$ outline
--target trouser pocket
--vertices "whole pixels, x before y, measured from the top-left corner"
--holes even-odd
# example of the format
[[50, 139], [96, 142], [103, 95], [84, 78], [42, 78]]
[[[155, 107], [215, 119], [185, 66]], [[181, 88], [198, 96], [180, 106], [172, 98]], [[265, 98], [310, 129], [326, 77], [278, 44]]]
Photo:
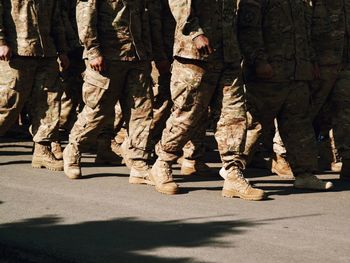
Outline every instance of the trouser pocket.
[[87, 68], [84, 74], [83, 94], [83, 100], [86, 105], [93, 109], [100, 103], [103, 96], [109, 87], [110, 79], [93, 70], [89, 68]]

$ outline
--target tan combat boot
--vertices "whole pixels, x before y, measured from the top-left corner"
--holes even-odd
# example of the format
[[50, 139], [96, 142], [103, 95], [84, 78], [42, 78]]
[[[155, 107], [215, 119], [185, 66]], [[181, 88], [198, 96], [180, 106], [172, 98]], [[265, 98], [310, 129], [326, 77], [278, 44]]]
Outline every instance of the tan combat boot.
[[277, 174], [279, 177], [287, 179], [294, 179], [293, 173], [289, 164], [284, 157], [276, 154], [272, 161], [272, 165], [271, 172]]
[[166, 194], [172, 195], [178, 193], [179, 189], [178, 185], [174, 182], [172, 175], [172, 171], [171, 166], [169, 163], [162, 161], [158, 158], [151, 170], [151, 180], [154, 182], [156, 190], [161, 193]]
[[323, 181], [319, 179], [314, 175], [313, 174], [305, 173], [306, 174], [301, 174], [295, 177], [294, 187], [300, 189], [320, 190], [328, 190], [333, 188], [333, 186], [332, 182]]
[[52, 171], [62, 171], [63, 169], [63, 161], [61, 160], [57, 160], [51, 151], [50, 150], [50, 146], [37, 143], [34, 144], [34, 149], [32, 161], [32, 167], [35, 168], [46, 168]]
[[151, 173], [151, 169], [147, 163], [143, 160], [134, 160], [133, 163], [130, 174], [129, 181], [130, 184], [140, 184], [155, 185], [153, 181], [152, 181], [150, 177]]
[[344, 158], [343, 163], [340, 175], [340, 180], [345, 181], [349, 181], [350, 183], [350, 159], [345, 160]]
[[67, 177], [71, 179], [77, 179], [81, 178], [82, 174], [81, 173], [81, 166], [80, 162], [81, 156], [79, 151], [76, 146], [72, 144], [68, 144], [64, 150], [63, 153], [64, 167], [64, 171]]
[[120, 145], [116, 143], [115, 139], [110, 141], [100, 141], [98, 142], [97, 151], [97, 155], [95, 161], [96, 164], [105, 164], [119, 166], [124, 164], [123, 158], [121, 155]]
[[213, 174], [212, 170], [211, 169], [207, 164], [200, 160], [190, 160], [183, 158], [181, 166], [181, 174], [185, 176], [186, 176], [194, 175], [205, 176]]
[[342, 162], [338, 161], [336, 162], [332, 162], [331, 165], [331, 171], [333, 172], [340, 173], [342, 170]]
[[262, 200], [265, 198], [265, 194], [263, 190], [257, 189], [252, 187], [250, 184], [244, 177], [241, 170], [237, 168], [231, 168], [230, 170], [226, 171], [227, 173], [227, 178], [225, 179], [223, 188], [222, 192], [222, 196], [232, 198], [237, 197], [246, 200], [257, 201]]
[[51, 142], [51, 151], [57, 160], [63, 160], [63, 153], [61, 145], [59, 142]]

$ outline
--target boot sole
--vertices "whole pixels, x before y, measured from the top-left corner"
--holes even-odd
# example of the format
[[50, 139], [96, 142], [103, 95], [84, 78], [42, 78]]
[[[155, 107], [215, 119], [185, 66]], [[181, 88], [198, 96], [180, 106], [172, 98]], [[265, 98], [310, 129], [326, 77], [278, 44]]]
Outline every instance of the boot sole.
[[275, 174], [281, 178], [286, 179], [293, 179], [296, 178], [292, 175], [287, 175], [279, 173], [278, 171], [272, 168], [271, 171], [271, 172]]
[[129, 183], [132, 184], [139, 184], [155, 186], [155, 183], [150, 180], [148, 180], [143, 178], [133, 177], [129, 177]]
[[41, 168], [45, 168], [52, 171], [63, 171], [63, 165], [61, 166], [54, 166], [46, 165], [41, 162], [37, 162], [35, 161], [31, 163], [32, 167], [32, 168], [41, 169]]
[[160, 193], [168, 195], [174, 195], [178, 193], [180, 191], [178, 190], [173, 190], [169, 191], [162, 189], [160, 189], [160, 188], [156, 186], [155, 189]]
[[153, 178], [152, 171], [150, 177], [150, 178], [152, 182], [153, 183], [154, 183], [156, 191], [158, 191], [160, 193], [168, 195], [174, 195], [178, 193], [179, 192], [179, 188], [172, 190], [165, 190], [160, 188], [156, 186], [155, 180]]
[[260, 201], [264, 199], [265, 199], [265, 195], [262, 196], [258, 195], [260, 196], [245, 195], [240, 193], [236, 191], [228, 190], [222, 190], [222, 195], [223, 197], [232, 198], [240, 198], [245, 200], [254, 201]]

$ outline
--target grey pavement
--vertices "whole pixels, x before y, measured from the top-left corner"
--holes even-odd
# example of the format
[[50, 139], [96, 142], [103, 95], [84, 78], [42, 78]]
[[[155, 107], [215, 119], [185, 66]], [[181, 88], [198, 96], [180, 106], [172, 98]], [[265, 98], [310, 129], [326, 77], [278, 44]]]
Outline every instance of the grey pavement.
[[[149, 186], [128, 185], [128, 170], [124, 167], [95, 167], [93, 155], [84, 156], [83, 179], [74, 181], [67, 179], [62, 172], [53, 172], [43, 169], [32, 169], [30, 165], [31, 155], [31, 143], [0, 142], [0, 262], [12, 263], [17, 262], [31, 263], [70, 262], [88, 263], [153, 262], [177, 263], [182, 262], [267, 262], [271, 263], [350, 262], [350, 185], [339, 182], [337, 174], [328, 173], [319, 176], [324, 179], [331, 179], [337, 187], [331, 192], [296, 191], [292, 187], [292, 181], [283, 180], [262, 170], [249, 170], [247, 175], [254, 184], [268, 191], [269, 199], [262, 202], [252, 202], [221, 197], [222, 180], [216, 175], [205, 177], [181, 177], [175, 167], [177, 181], [183, 189], [180, 195], [172, 196], [161, 195]], [[217, 171], [220, 166], [217, 156], [212, 153], [209, 157], [210, 163]]]

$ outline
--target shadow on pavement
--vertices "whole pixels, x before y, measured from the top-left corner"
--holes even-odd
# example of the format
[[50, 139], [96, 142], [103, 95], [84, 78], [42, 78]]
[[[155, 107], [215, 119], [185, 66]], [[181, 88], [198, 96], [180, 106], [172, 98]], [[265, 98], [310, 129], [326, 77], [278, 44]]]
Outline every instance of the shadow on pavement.
[[[95, 262], [99, 263], [132, 262], [166, 262], [170, 263], [181, 262], [199, 262], [195, 258], [181, 257], [171, 253], [168, 248], [194, 248], [210, 246], [234, 247], [234, 244], [228, 244], [217, 239], [229, 235], [243, 234], [250, 228], [265, 222], [253, 222], [246, 220], [230, 220], [231, 215], [224, 219], [211, 221], [210, 218], [205, 218], [207, 222], [192, 222], [199, 219], [182, 220], [160, 221], [147, 221], [134, 218], [119, 218], [107, 221], [96, 221], [67, 225], [62, 224], [62, 218], [55, 216], [46, 216], [39, 218], [35, 218], [13, 223], [4, 224], [0, 225], [0, 243], [19, 248], [22, 247], [36, 255], [43, 254], [55, 258], [59, 262]], [[156, 256], [156, 249], [166, 248], [166, 256]]]
[[[297, 189], [293, 187], [293, 181], [291, 180], [267, 180], [253, 181], [254, 184], [259, 184], [259, 186], [258, 187], [266, 191], [268, 191], [268, 195], [270, 196], [279, 195], [287, 195], [315, 193], [338, 192], [349, 191], [350, 189], [350, 183], [341, 181], [338, 179], [334, 179], [336, 180], [328, 180], [333, 182], [334, 186], [333, 190], [323, 191], [312, 190], [302, 189]], [[264, 186], [264, 184], [268, 184], [268, 186]]]
[[100, 173], [96, 174], [91, 174], [83, 175], [81, 179], [78, 180], [91, 179], [96, 178], [113, 177], [129, 177], [129, 174], [112, 173]]
[[29, 160], [19, 160], [17, 161], [11, 161], [0, 163], [0, 166], [10, 165], [23, 164], [28, 164], [32, 162]]

